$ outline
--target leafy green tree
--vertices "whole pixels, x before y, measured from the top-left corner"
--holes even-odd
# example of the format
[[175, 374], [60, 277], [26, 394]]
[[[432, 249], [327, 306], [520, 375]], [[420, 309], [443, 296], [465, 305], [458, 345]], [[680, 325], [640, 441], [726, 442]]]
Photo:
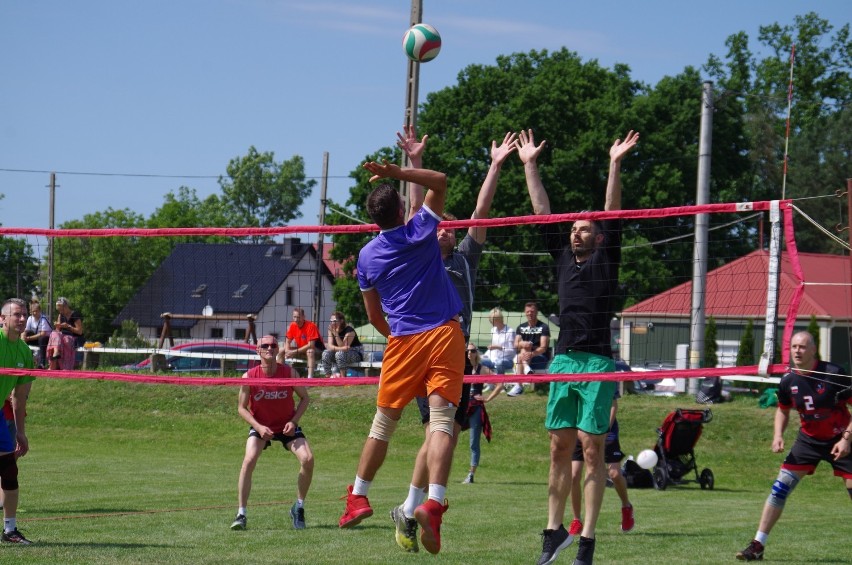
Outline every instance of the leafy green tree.
[[707, 318], [705, 326], [703, 368], [715, 368], [718, 364], [718, 357], [717, 353], [718, 349], [717, 336], [717, 327], [715, 318], [711, 316]]
[[755, 364], [754, 323], [752, 319], [749, 319], [741, 336], [736, 359], [736, 366], [747, 366]]
[[816, 358], [819, 359], [820, 335], [820, 328], [815, 315], [812, 314], [810, 318], [809, 324], [806, 330], [813, 336], [816, 349]]
[[[66, 238], [55, 238], [55, 295], [68, 297], [73, 309], [80, 311], [84, 319], [85, 336], [87, 340], [104, 342], [113, 333], [112, 322], [115, 316], [160, 263], [162, 254], [144, 238], [120, 237]], [[87, 228], [132, 228], [145, 227], [145, 221], [142, 216], [127, 209], [119, 210], [109, 208], [105, 211], [86, 215], [83, 219], [66, 222], [60, 227], [64, 229]]]
[[[795, 18], [792, 25], [782, 26], [777, 23], [760, 27], [758, 36], [759, 52], [769, 52], [768, 56], [759, 59], [754, 52], [747, 33], [740, 32], [729, 37], [726, 43], [728, 50], [725, 60], [712, 54], [704, 67], [721, 87], [728, 104], [742, 107], [752, 179], [750, 193], [763, 200], [782, 197], [781, 187], [785, 186], [785, 198], [800, 198], [831, 195], [852, 173], [849, 164], [849, 149], [852, 139], [848, 106], [852, 100], [852, 41], [848, 22], [837, 30], [814, 11]], [[800, 250], [815, 252], [837, 252], [837, 247], [810, 225], [797, 216], [796, 227]], [[784, 179], [784, 154], [788, 107], [788, 88], [790, 80], [790, 53], [795, 42], [795, 53], [793, 101], [790, 110], [790, 133], [788, 178]], [[802, 201], [802, 208], [807, 207], [809, 215], [822, 220], [832, 203], [827, 199]], [[827, 217], [837, 218], [836, 212]]]
[[0, 237], [0, 302], [10, 297], [17, 297], [27, 300], [38, 289], [39, 275], [39, 260], [34, 256], [32, 247], [23, 239], [12, 237]]
[[229, 216], [229, 226], [258, 226], [265, 227], [282, 226], [302, 215], [298, 210], [305, 198], [309, 196], [316, 181], [305, 177], [303, 158], [299, 156], [280, 162], [275, 161], [273, 152], [259, 153], [255, 147], [251, 145], [246, 156], [233, 158], [226, 167], [227, 177], [219, 177], [219, 183], [223, 193], [221, 201]]

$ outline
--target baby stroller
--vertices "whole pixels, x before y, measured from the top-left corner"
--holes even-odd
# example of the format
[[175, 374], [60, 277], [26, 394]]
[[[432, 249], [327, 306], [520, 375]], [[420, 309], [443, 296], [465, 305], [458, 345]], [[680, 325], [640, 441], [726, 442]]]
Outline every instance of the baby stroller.
[[[702, 489], [714, 489], [714, 477], [710, 468], [704, 468], [699, 474], [693, 449], [701, 435], [704, 423], [712, 421], [712, 413], [710, 409], [704, 410], [678, 409], [667, 415], [658, 431], [658, 437], [654, 450], [659, 459], [653, 469], [652, 475], [655, 489], [663, 490], [670, 484], [676, 485], [691, 482], [698, 482]], [[683, 478], [691, 471], [695, 476], [695, 480]]]

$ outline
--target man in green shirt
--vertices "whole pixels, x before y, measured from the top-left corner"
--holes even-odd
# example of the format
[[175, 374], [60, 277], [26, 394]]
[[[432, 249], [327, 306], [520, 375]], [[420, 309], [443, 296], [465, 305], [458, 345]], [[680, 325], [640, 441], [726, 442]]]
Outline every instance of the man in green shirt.
[[[34, 376], [17, 376], [4, 374], [0, 376], [0, 398], [6, 398], [12, 393], [12, 405], [15, 418], [16, 437], [12, 437], [6, 425], [0, 426], [0, 483], [4, 496], [4, 525], [3, 532], [0, 536], [0, 542], [27, 545], [31, 543], [16, 528], [16, 514], [19, 495], [17, 458], [25, 455], [28, 450], [28, 443], [25, 431], [26, 402]], [[22, 299], [13, 298], [5, 301], [0, 310], [0, 321], [3, 327], [0, 331], [0, 367], [15, 369], [34, 369], [33, 354], [22, 338], [28, 316], [26, 303]]]

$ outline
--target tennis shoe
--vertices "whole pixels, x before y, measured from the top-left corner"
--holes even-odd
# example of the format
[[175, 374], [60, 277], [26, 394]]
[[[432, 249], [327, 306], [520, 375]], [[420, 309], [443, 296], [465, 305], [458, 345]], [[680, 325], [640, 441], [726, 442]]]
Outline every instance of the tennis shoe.
[[232, 523], [230, 527], [231, 530], [246, 530], [247, 524], [246, 515], [238, 514]]
[[736, 554], [736, 559], [744, 561], [756, 561], [763, 560], [765, 546], [756, 540], [752, 540], [750, 544], [743, 550]]
[[515, 384], [511, 390], [506, 394], [511, 397], [516, 397], [522, 395], [524, 391], [523, 386], [520, 384]]
[[7, 543], [13, 543], [23, 545], [30, 545], [33, 543], [28, 540], [16, 529], [9, 532], [4, 531], [0, 537], [0, 541]]
[[632, 504], [621, 508], [622, 517], [621, 526], [621, 532], [629, 532], [634, 528], [635, 524], [633, 508]]
[[568, 531], [571, 536], [577, 536], [582, 532], [583, 526], [582, 522], [578, 519], [572, 519]]
[[462, 481], [462, 484], [473, 484], [474, 482], [474, 474], [472, 473], [468, 473], [468, 474], [465, 479], [465, 480]]
[[415, 518], [421, 528], [420, 541], [423, 546], [429, 553], [436, 554], [440, 552], [441, 544], [440, 530], [442, 522], [442, 517], [448, 508], [448, 503], [440, 504], [437, 500], [430, 499], [415, 509]]
[[536, 565], [548, 565], [553, 563], [561, 551], [571, 545], [575, 537], [565, 530], [564, 525], [560, 525], [557, 530], [545, 529], [542, 533], [542, 553]]
[[418, 524], [416, 520], [405, 516], [402, 505], [393, 508], [390, 512], [390, 516], [395, 524], [395, 539], [398, 545], [407, 552], [417, 553], [419, 550], [417, 539], [417, 532]]
[[349, 485], [347, 489], [348, 493], [345, 497], [346, 499], [346, 505], [345, 510], [339, 521], [339, 528], [345, 528], [354, 527], [363, 520], [373, 515], [373, 511], [366, 496], [353, 494], [353, 485]]
[[291, 517], [294, 529], [300, 530], [306, 528], [304, 508], [302, 507], [298, 507], [298, 503], [294, 503], [290, 510], [290, 517]]

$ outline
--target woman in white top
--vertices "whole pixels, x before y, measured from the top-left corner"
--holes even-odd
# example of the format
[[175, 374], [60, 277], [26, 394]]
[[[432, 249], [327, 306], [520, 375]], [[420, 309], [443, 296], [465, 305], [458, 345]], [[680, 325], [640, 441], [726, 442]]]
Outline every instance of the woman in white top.
[[494, 307], [489, 314], [489, 320], [492, 325], [491, 332], [491, 342], [481, 360], [482, 364], [498, 374], [505, 374], [507, 370], [511, 370], [513, 366], [513, 360], [515, 353], [514, 343], [515, 337], [515, 333], [514, 329], [504, 323], [503, 312], [499, 307]]

